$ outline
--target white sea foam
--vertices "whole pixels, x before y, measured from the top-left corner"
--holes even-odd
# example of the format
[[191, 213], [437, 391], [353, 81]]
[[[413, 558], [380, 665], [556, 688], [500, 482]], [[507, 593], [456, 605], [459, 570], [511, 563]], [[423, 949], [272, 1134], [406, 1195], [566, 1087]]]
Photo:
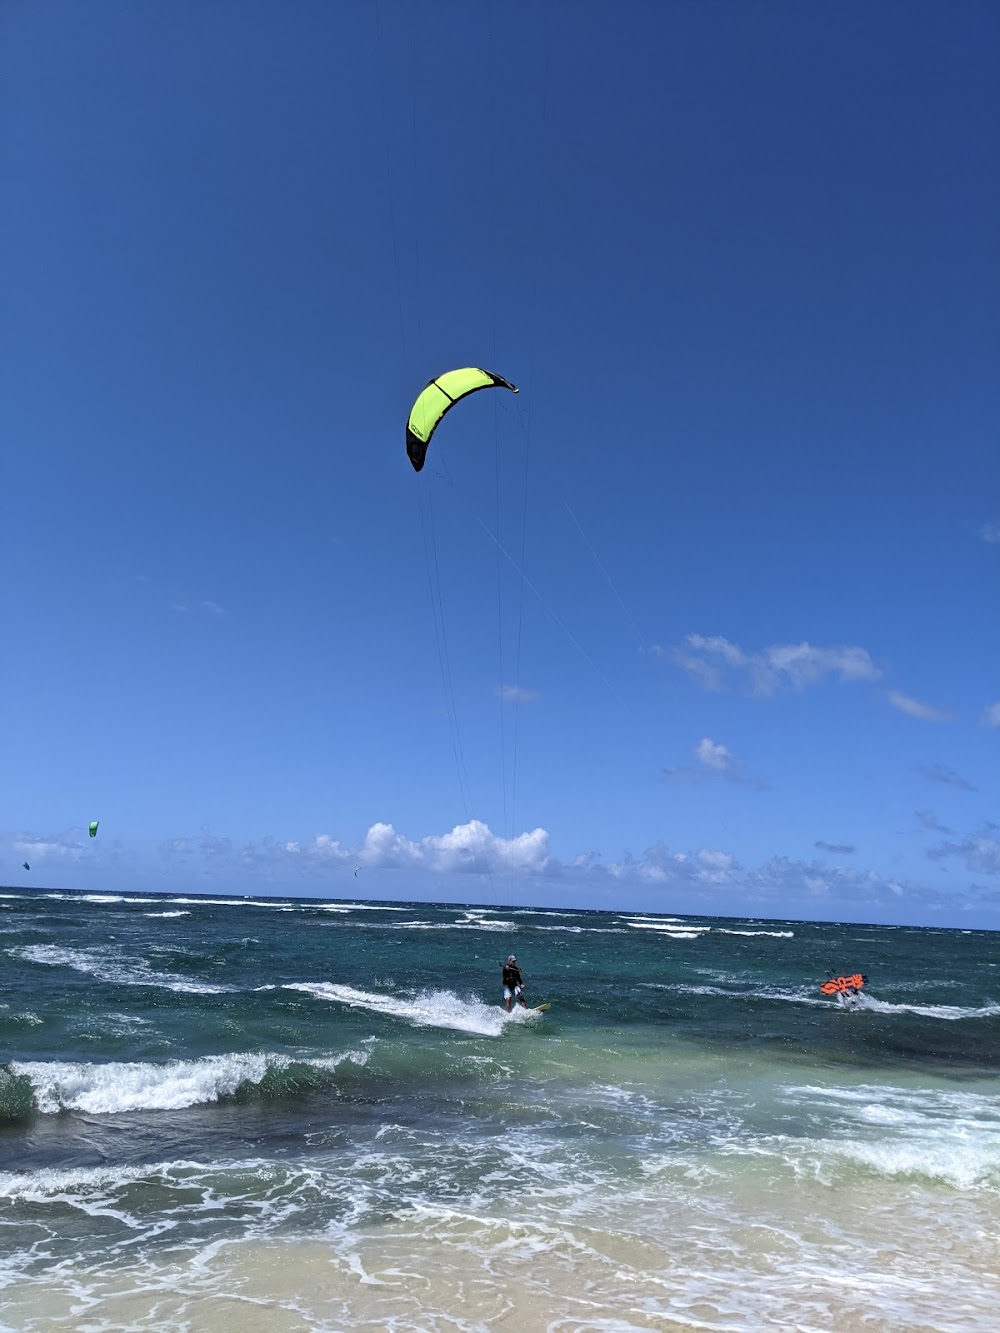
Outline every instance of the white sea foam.
[[146, 986], [167, 989], [180, 993], [211, 994], [230, 992], [236, 988], [205, 982], [192, 981], [174, 974], [154, 972], [145, 961], [125, 959], [113, 946], [96, 947], [91, 949], [74, 949], [51, 945], [32, 945], [7, 950], [12, 955], [41, 965], [66, 967], [91, 975], [111, 984], [131, 986]]
[[893, 1084], [837, 1084], [782, 1085], [782, 1094], [790, 1098], [834, 1103], [847, 1114], [868, 1117], [873, 1106], [894, 1108], [896, 1118], [914, 1125], [925, 1126], [942, 1122], [961, 1126], [983, 1122], [1000, 1132], [1000, 1100], [996, 1096], [959, 1088], [953, 1089], [910, 1087]]
[[451, 990], [412, 992], [409, 996], [374, 993], [335, 983], [319, 982], [315, 983], [287, 983], [283, 989], [305, 992], [319, 999], [401, 1018], [415, 1025], [461, 1031], [481, 1036], [498, 1037], [508, 1023], [524, 1021], [535, 1016], [519, 1008], [509, 1015], [501, 1007], [488, 1005], [475, 998], [463, 999]]
[[822, 1141], [815, 1149], [822, 1163], [854, 1163], [886, 1177], [923, 1177], [962, 1190], [1000, 1187], [1000, 1103], [994, 1096], [962, 1090], [918, 1089], [882, 1084], [863, 1084], [850, 1086], [792, 1086], [781, 1089], [785, 1098], [793, 1104], [819, 1105], [835, 1115], [838, 1134]]
[[691, 928], [683, 918], [675, 918], [664, 916], [641, 914], [623, 914], [621, 918], [629, 923], [638, 922], [648, 922], [658, 925], [676, 925], [686, 929]]
[[[19, 1013], [7, 1013], [5, 1016], [5, 1022], [9, 1023], [22, 1024], [29, 1026], [40, 1026], [44, 1024], [45, 1020], [39, 1015], [31, 1011], [26, 1011]], [[9, 1011], [9, 1005], [3, 1005], [2, 1008]]]
[[766, 936], [776, 938], [794, 938], [794, 931], [741, 930], [717, 927], [715, 929], [716, 933], [741, 936]]
[[560, 926], [562, 925], [548, 926], [539, 925], [532, 928], [539, 931], [548, 931], [591, 934], [615, 934], [622, 935], [627, 933], [623, 927]]
[[449, 922], [432, 922], [417, 920], [390, 923], [386, 928], [392, 929], [446, 931], [446, 930], [483, 931], [496, 931], [510, 933], [517, 930], [516, 922], [478, 918], [473, 920], [464, 920]]
[[220, 900], [200, 897], [174, 897], [165, 900], [173, 904], [233, 906], [243, 906], [250, 905], [250, 899]]
[[190, 915], [190, 912], [183, 910], [178, 910], [174, 911], [150, 912], [142, 914], [148, 918], [175, 918]]
[[74, 1110], [95, 1114], [114, 1114], [142, 1110], [172, 1110], [213, 1102], [233, 1093], [244, 1084], [259, 1084], [269, 1069], [284, 1069], [294, 1064], [332, 1070], [345, 1061], [364, 1065], [369, 1053], [350, 1051], [338, 1056], [295, 1059], [285, 1055], [259, 1052], [222, 1054], [160, 1064], [141, 1062], [112, 1062], [101, 1064], [66, 1062], [15, 1061], [10, 1064], [11, 1073], [30, 1079], [38, 1109], [44, 1113]]
[[176, 1184], [193, 1184], [219, 1172], [248, 1173], [262, 1170], [273, 1170], [273, 1164], [260, 1159], [241, 1160], [212, 1164], [191, 1160], [181, 1159], [147, 1164], [86, 1167], [41, 1167], [29, 1172], [0, 1172], [0, 1200], [41, 1202], [66, 1202], [86, 1213], [100, 1213], [124, 1220], [127, 1216], [122, 1209], [108, 1209], [106, 1202], [115, 1192], [136, 1182], [160, 1179]]
[[148, 904], [161, 901], [157, 898], [139, 897], [111, 894], [75, 894], [70, 896], [79, 901], [95, 904], [122, 903]]
[[383, 905], [371, 905], [348, 902], [341, 903], [331, 903], [307, 904], [311, 907], [316, 906], [318, 910], [340, 913], [361, 912], [395, 912], [404, 913], [414, 910], [410, 907], [403, 907]]
[[924, 1017], [949, 1021], [954, 1021], [970, 1018], [985, 1018], [1000, 1015], [1000, 1003], [995, 1002], [975, 1007], [940, 1005], [920, 1005], [886, 1002], [866, 993], [861, 993], [855, 999], [854, 1008], [881, 1014], [910, 1013]]
[[691, 929], [685, 929], [673, 926], [654, 924], [650, 922], [628, 921], [627, 925], [635, 929], [650, 931], [674, 939], [697, 939], [710, 930], [710, 927], [695, 927]]
[[499, 919], [483, 910], [474, 910], [463, 913], [459, 922], [454, 923], [460, 925], [471, 925], [474, 929], [501, 930], [516, 930], [516, 923], [506, 919]]
[[992, 1142], [942, 1142], [939, 1138], [927, 1136], [908, 1142], [839, 1142], [826, 1144], [826, 1155], [861, 1165], [882, 1176], [897, 1177], [924, 1177], [964, 1191], [1000, 1185], [1000, 1143], [995, 1135]]
[[[86, 1308], [73, 1326], [237, 1326], [260, 1308], [274, 1327], [492, 1328], [501, 1325], [637, 1333], [639, 1328], [731, 1329], [932, 1328], [944, 1333], [991, 1329], [995, 1321], [995, 1203], [980, 1175], [904, 1171], [847, 1157], [828, 1141], [788, 1136], [757, 1140], [757, 1151], [713, 1156], [712, 1166], [682, 1158], [668, 1137], [657, 1160], [640, 1161], [641, 1178], [619, 1176], [601, 1143], [580, 1135], [558, 1142], [512, 1116], [506, 1133], [459, 1136], [385, 1109], [373, 1139], [354, 1145], [307, 1133], [310, 1153], [262, 1160], [38, 1170], [0, 1175], [0, 1197], [39, 1204], [31, 1218], [51, 1227], [50, 1237], [22, 1242], [27, 1282], [5, 1290], [41, 1329], [48, 1309]], [[597, 1083], [586, 1094], [606, 1115], [649, 1118], [631, 1090]], [[939, 1187], [973, 1179], [962, 1199]], [[764, 1191], [754, 1157], [767, 1156]], [[775, 1179], [797, 1182], [792, 1189], [773, 1188]], [[66, 1209], [80, 1213], [68, 1227]], [[649, 1102], [655, 1119], [664, 1106]]]

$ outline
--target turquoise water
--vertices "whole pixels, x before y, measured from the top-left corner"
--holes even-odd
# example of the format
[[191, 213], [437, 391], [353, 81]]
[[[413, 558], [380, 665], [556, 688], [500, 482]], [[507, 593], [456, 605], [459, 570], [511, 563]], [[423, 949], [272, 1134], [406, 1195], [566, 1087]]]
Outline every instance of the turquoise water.
[[[12, 1328], [748, 1328], [991, 1328], [1000, 1287], [1000, 989], [993, 933], [460, 906], [9, 892], [0, 901], [0, 1323]], [[515, 951], [533, 1003], [553, 1003], [544, 1017], [501, 1011], [498, 961]], [[871, 979], [858, 1011], [844, 1012], [817, 989], [828, 973], [858, 970]]]

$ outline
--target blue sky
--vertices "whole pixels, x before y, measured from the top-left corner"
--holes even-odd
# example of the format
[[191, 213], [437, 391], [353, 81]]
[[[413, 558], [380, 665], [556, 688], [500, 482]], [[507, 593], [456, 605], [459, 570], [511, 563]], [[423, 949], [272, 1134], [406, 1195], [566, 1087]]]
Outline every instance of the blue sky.
[[[457, 3], [109, 4], [9, 3], [0, 10], [0, 238], [4, 741], [0, 849], [7, 884], [370, 896], [1000, 926], [1000, 616], [998, 145], [1000, 14], [992, 3]], [[419, 477], [406, 462], [402, 428], [411, 399], [434, 373], [470, 363], [498, 370], [522, 391], [477, 394], [443, 422]]]

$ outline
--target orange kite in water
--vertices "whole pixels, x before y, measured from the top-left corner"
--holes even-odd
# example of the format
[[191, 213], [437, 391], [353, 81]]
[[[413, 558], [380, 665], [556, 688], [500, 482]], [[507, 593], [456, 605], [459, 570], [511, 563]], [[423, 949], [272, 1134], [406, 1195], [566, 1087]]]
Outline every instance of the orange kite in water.
[[845, 992], [851, 989], [860, 990], [867, 981], [867, 977], [861, 974], [852, 975], [833, 978], [822, 984], [820, 988], [823, 994], [832, 995]]

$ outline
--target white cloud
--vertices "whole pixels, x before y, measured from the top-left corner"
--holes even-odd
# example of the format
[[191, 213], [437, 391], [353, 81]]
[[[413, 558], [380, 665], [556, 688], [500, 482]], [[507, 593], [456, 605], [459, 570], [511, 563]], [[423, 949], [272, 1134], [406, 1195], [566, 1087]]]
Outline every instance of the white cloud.
[[661, 770], [661, 777], [669, 781], [700, 782], [708, 780], [714, 776], [721, 776], [740, 785], [756, 790], [766, 790], [766, 784], [745, 775], [743, 764], [725, 745], [706, 737], [700, 740], [692, 752], [702, 767], [686, 766]]
[[980, 534], [983, 540], [994, 545], [1000, 543], [1000, 522], [987, 522], [980, 527]]
[[987, 706], [982, 716], [981, 721], [983, 725], [993, 728], [1000, 728], [1000, 700]]
[[206, 610], [217, 615], [224, 615], [225, 613], [224, 608], [216, 602], [211, 600], [202, 600], [202, 607]]
[[364, 865], [381, 868], [398, 868], [405, 867], [443, 872], [467, 871], [472, 873], [508, 869], [530, 874], [546, 874], [558, 866], [549, 850], [549, 836], [545, 829], [538, 828], [509, 839], [494, 834], [483, 821], [471, 820], [467, 824], [455, 826], [448, 834], [426, 836], [416, 841], [409, 840], [388, 823], [377, 823], [369, 829], [358, 857]]
[[688, 876], [687, 864], [689, 859], [685, 854], [672, 852], [662, 843], [657, 843], [637, 858], [630, 853], [624, 854], [620, 860], [610, 862], [592, 861], [588, 866], [592, 879], [607, 875], [618, 881], [634, 881], [640, 883], [660, 885], [678, 881]]
[[539, 691], [525, 688], [515, 684], [502, 684], [496, 688], [495, 694], [504, 702], [530, 703], [538, 701], [541, 696]]
[[725, 852], [705, 849], [701, 849], [696, 854], [694, 859], [697, 864], [696, 875], [699, 880], [708, 883], [718, 884], [728, 882], [737, 866], [734, 857], [730, 854]]
[[695, 748], [694, 752], [699, 761], [711, 768], [724, 773], [733, 766], [733, 757], [724, 744], [714, 742], [709, 738], [703, 738]]
[[991, 875], [1000, 875], [1000, 841], [994, 835], [997, 831], [996, 825], [987, 824], [981, 832], [967, 837], [960, 842], [945, 842], [934, 848], [929, 849], [927, 855], [933, 859], [944, 859], [955, 857], [960, 858], [970, 872]]
[[814, 910], [821, 905], [857, 903], [862, 902], [868, 907], [882, 905], [904, 895], [913, 900], [928, 901], [932, 896], [924, 889], [884, 877], [873, 871], [865, 871], [843, 866], [830, 867], [823, 863], [798, 861], [784, 856], [776, 856], [745, 876], [744, 884], [750, 899], [761, 896], [795, 904], [797, 893], [799, 910]]
[[38, 836], [28, 833], [17, 834], [12, 837], [11, 844], [17, 854], [31, 861], [40, 861], [46, 859], [79, 860], [83, 851], [83, 843], [76, 831], [70, 830], [61, 834]]
[[[545, 874], [562, 869], [549, 852], [547, 831], [540, 828], [506, 839], [493, 833], [483, 821], [473, 820], [446, 833], [410, 840], [388, 823], [379, 821], [370, 827], [360, 846], [346, 847], [328, 834], [321, 834], [304, 843], [267, 837], [234, 850], [230, 839], [217, 837], [204, 829], [197, 847], [205, 858], [215, 861], [236, 861], [244, 870], [297, 869], [304, 871], [359, 864], [369, 868], [479, 873], [513, 869], [529, 874]], [[166, 855], [186, 855], [196, 848], [190, 839], [173, 839], [160, 849]]]
[[943, 722], [954, 720], [955, 714], [939, 709], [894, 690], [887, 693], [887, 700], [893, 707], [911, 717], [922, 720]]
[[[333, 861], [349, 859], [348, 853], [342, 850], [340, 842], [325, 834], [319, 834], [311, 844], [307, 845], [306, 852], [320, 859], [333, 860]], [[294, 848], [298, 850], [298, 844], [284, 844], [289, 849]]]
[[843, 682], [874, 681], [882, 674], [866, 650], [856, 646], [817, 647], [808, 643], [772, 645], [756, 653], [749, 653], [723, 636], [687, 635], [683, 645], [670, 650], [654, 644], [653, 653], [685, 669], [703, 688], [718, 691], [727, 689], [732, 678], [743, 678], [756, 697], [769, 697], [785, 687], [800, 691], [832, 675]]

